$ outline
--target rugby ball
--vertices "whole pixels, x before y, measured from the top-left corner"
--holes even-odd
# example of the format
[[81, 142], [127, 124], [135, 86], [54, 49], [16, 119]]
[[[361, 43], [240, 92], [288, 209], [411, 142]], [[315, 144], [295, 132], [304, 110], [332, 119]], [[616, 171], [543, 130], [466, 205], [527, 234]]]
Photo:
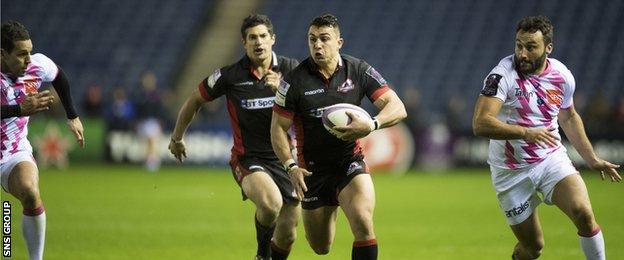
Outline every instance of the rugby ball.
[[341, 103], [326, 107], [323, 111], [322, 116], [322, 122], [327, 131], [334, 135], [341, 133], [333, 129], [334, 126], [346, 126], [350, 124], [352, 120], [346, 112], [350, 111], [354, 113], [367, 120], [373, 120], [369, 114], [365, 110], [358, 106], [352, 104], [344, 103]]

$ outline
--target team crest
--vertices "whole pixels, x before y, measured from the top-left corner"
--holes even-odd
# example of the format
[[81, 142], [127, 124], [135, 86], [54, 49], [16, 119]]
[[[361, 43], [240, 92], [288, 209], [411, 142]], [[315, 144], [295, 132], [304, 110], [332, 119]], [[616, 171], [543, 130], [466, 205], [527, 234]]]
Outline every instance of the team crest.
[[337, 88], [337, 92], [345, 93], [355, 88], [355, 87], [351, 79], [347, 79], [342, 85]]

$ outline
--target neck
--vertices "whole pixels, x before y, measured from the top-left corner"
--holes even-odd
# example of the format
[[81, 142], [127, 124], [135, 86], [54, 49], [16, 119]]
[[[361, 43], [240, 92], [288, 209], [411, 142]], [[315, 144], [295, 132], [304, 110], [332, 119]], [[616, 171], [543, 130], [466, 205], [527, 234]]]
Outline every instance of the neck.
[[272, 55], [268, 57], [270, 58], [264, 59], [252, 59], [250, 58], [251, 67], [255, 68], [256, 69], [267, 69], [271, 68], [272, 60]]
[[316, 64], [319, 65], [319, 72], [325, 76], [326, 78], [330, 78], [336, 70], [339, 64], [338, 59], [333, 59], [327, 63], [321, 64]]

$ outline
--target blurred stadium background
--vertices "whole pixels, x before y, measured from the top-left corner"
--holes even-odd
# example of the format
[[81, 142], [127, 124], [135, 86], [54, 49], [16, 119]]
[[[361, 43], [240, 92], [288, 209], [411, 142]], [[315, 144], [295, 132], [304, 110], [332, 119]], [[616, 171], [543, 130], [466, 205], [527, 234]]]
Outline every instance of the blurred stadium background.
[[[62, 106], [32, 118], [29, 138], [39, 152], [43, 194], [49, 218], [47, 259], [250, 259], [254, 248], [251, 204], [239, 202], [239, 193], [226, 168], [231, 142], [228, 117], [222, 100], [208, 104], [193, 123], [187, 135], [189, 168], [174, 163], [166, 148], [179, 106], [203, 78], [217, 68], [234, 62], [243, 54], [239, 31], [242, 18], [251, 13], [265, 13], [272, 19], [277, 36], [276, 53], [301, 59], [307, 57], [306, 31], [310, 19], [327, 11], [339, 17], [345, 42], [342, 52], [366, 59], [390, 82], [407, 106], [409, 116], [405, 123], [367, 140], [368, 159], [380, 174], [375, 174], [379, 201], [376, 213], [377, 230], [381, 243], [380, 259], [507, 259], [514, 241], [498, 210], [486, 166], [487, 140], [473, 137], [470, 126], [473, 106], [485, 76], [500, 59], [512, 53], [516, 22], [524, 16], [542, 14], [550, 17], [555, 26], [553, 57], [565, 63], [577, 79], [575, 105], [600, 156], [624, 165], [624, 0], [583, 1], [579, 0], [523, 1], [504, 0], [370, 1], [187, 0], [183, 1], [150, 0], [100, 1], [59, 0], [1, 1], [1, 21], [18, 20], [28, 27], [36, 50], [58, 62], [70, 78], [74, 100], [86, 129], [87, 149], [78, 149], [64, 129]], [[597, 174], [584, 170], [598, 219], [604, 229], [610, 259], [624, 259], [624, 208], [616, 201], [624, 194], [623, 187], [597, 181]], [[572, 224], [552, 208], [544, 208], [543, 212], [547, 246], [543, 259], [581, 259]], [[157, 148], [166, 165], [156, 174], [150, 174], [140, 167], [145, 157], [145, 143], [136, 135], [137, 121], [156, 113], [165, 130]], [[351, 239], [343, 218], [330, 259], [348, 259]], [[313, 256], [301, 229], [292, 259], [307, 259]], [[156, 79], [157, 95], [146, 95], [142, 90], [149, 78]], [[23, 256], [23, 242], [16, 238], [14, 245], [16, 260]], [[54, 156], [68, 152], [69, 169]], [[584, 162], [571, 148], [569, 154], [581, 169]], [[3, 200], [15, 201], [3, 192]], [[64, 134], [55, 136], [55, 126]], [[374, 113], [370, 103], [363, 106]]]

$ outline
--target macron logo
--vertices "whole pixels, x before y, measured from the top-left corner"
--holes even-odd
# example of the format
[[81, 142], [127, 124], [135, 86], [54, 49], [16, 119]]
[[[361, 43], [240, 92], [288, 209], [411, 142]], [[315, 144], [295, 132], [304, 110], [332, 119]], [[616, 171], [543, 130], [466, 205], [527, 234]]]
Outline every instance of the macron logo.
[[314, 89], [316, 90], [312, 90], [304, 92], [304, 95], [308, 96], [309, 95], [313, 95], [323, 93], [325, 92], [325, 89]]

